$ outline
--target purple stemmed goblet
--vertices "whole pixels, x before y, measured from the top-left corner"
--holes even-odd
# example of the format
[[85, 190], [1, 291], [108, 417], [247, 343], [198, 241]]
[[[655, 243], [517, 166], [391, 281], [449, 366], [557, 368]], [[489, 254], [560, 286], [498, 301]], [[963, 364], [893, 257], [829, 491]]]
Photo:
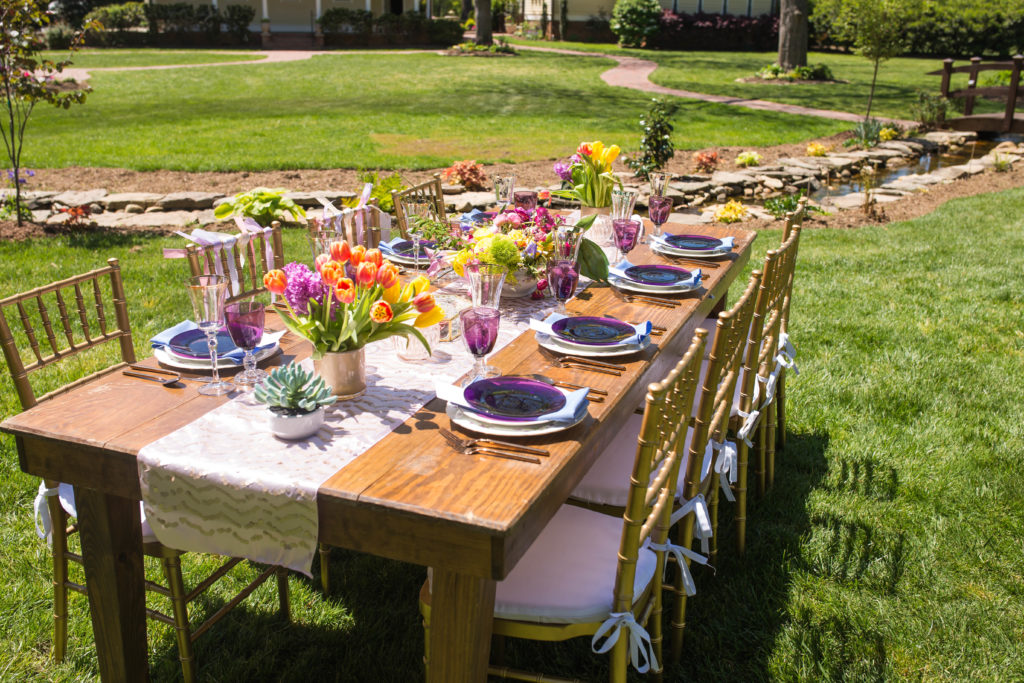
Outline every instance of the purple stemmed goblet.
[[235, 345], [244, 350], [244, 371], [236, 376], [234, 380], [235, 384], [241, 388], [253, 388], [267, 377], [267, 373], [257, 368], [254, 354], [254, 350], [262, 337], [264, 328], [265, 314], [264, 304], [257, 302], [237, 302], [229, 304], [225, 307], [225, 318], [228, 332]]

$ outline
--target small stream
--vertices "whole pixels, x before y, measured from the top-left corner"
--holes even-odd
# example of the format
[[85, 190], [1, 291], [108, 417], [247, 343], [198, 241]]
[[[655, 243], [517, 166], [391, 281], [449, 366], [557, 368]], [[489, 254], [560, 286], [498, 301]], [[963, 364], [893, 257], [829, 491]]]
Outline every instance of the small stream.
[[[906, 165], [895, 168], [881, 168], [871, 177], [871, 186], [876, 188], [904, 176], [928, 173], [940, 168], [964, 164], [971, 160], [984, 156], [1000, 143], [1006, 141], [1017, 143], [1024, 142], [1024, 135], [1006, 134], [983, 140], [974, 141], [947, 153], [939, 154], [927, 153], [919, 157], [916, 162], [910, 161]], [[835, 197], [865, 191], [864, 177], [858, 174], [846, 179], [837, 178], [829, 184], [824, 184], [809, 195], [814, 202], [820, 202], [829, 197]]]

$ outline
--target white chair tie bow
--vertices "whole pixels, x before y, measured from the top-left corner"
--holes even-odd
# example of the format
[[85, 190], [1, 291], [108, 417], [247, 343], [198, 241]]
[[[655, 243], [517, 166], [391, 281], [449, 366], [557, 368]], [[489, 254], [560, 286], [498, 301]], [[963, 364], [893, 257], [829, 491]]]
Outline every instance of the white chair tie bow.
[[728, 501], [735, 502], [735, 498], [730, 485], [735, 484], [738, 478], [738, 451], [735, 443], [728, 441], [712, 443], [713, 448], [721, 453], [715, 463], [715, 470], [719, 475], [719, 484]]
[[344, 233], [345, 223], [354, 222], [354, 232], [358, 244], [365, 244], [365, 232], [364, 221], [371, 210], [378, 212], [382, 237], [390, 236], [391, 218], [389, 213], [382, 211], [379, 207], [368, 204], [373, 185], [366, 182], [355, 207], [345, 207], [340, 210], [335, 207], [332, 202], [321, 196], [316, 197], [323, 207], [323, 220], [325, 225], [331, 224], [336, 233]]
[[[630, 660], [634, 668], [640, 673], [647, 673], [653, 664], [656, 670], [658, 666], [649, 633], [636, 621], [632, 612], [610, 613], [608, 620], [604, 621], [595, 633], [592, 639], [592, 651], [597, 654], [604, 654], [611, 650], [618, 640], [624, 627], [628, 632]], [[605, 642], [598, 647], [598, 642], [606, 637]]]
[[44, 482], [41, 482], [37, 494], [34, 501], [35, 517], [35, 524], [38, 536], [45, 539], [48, 543], [52, 543], [52, 521], [47, 502], [47, 498], [59, 495], [59, 487], [48, 488]]
[[[272, 227], [265, 227], [256, 222], [254, 219], [248, 217], [244, 218], [236, 216], [235, 219], [236, 224], [242, 234], [253, 236], [262, 234], [265, 238], [265, 250], [266, 271], [274, 270], [274, 255], [273, 246], [269, 238], [272, 231]], [[252, 251], [252, 259], [257, 260], [254, 243], [250, 241], [250, 248]]]
[[795, 363], [796, 350], [789, 337], [788, 333], [783, 332], [780, 336], [779, 341], [780, 350], [776, 360], [779, 364], [788, 369], [792, 369], [795, 374], [799, 376], [799, 371]]
[[[213, 232], [200, 229], [196, 229], [190, 234], [175, 230], [176, 234], [188, 240], [204, 250], [214, 250], [214, 274], [224, 277], [224, 271], [220, 256], [221, 250], [230, 249], [237, 243], [242, 247], [239, 251], [244, 254], [244, 247], [248, 242], [250, 238], [249, 234], [234, 235]], [[232, 291], [239, 291], [239, 278], [234, 259], [228, 258], [229, 277], [231, 281]], [[187, 254], [186, 250], [169, 248], [163, 250], [163, 258], [184, 258]], [[208, 265], [206, 259], [201, 259], [204, 273], [209, 274]], [[244, 257], [240, 256], [241, 265], [244, 265]]]
[[[670, 553], [676, 560], [687, 596], [691, 597], [696, 594], [695, 583], [685, 558], [702, 565], [708, 566], [708, 557], [685, 547], [666, 542], [665, 544], [649, 543], [648, 547], [655, 551]], [[667, 562], [664, 569], [667, 573]]]
[[704, 554], [709, 554], [709, 540], [713, 534], [707, 503], [702, 493], [687, 501], [672, 514], [671, 521], [672, 526], [692, 511], [695, 516], [694, 534], [701, 542], [701, 549]]
[[[756, 408], [748, 412], [737, 410], [737, 415], [745, 420], [744, 421], [737, 433], [737, 437], [745, 443], [749, 449], [754, 447], [750, 437], [757, 425], [761, 412], [760, 408]], [[765, 378], [757, 375], [750, 406], [756, 406], [760, 395], [760, 383], [764, 382]]]

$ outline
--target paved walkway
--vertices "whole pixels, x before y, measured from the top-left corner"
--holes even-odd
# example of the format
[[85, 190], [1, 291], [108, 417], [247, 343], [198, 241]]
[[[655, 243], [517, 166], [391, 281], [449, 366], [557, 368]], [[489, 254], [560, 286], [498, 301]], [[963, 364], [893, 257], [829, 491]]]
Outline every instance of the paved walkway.
[[[618, 65], [601, 74], [602, 80], [609, 85], [646, 92], [759, 110], [818, 117], [855, 123], [862, 120], [861, 116], [853, 113], [813, 108], [770, 101], [708, 94], [670, 88], [652, 83], [648, 78], [658, 67], [658, 63], [648, 60], [632, 57], [546, 47], [515, 45], [516, 49], [594, 58], [613, 59]], [[231, 65], [262, 65], [305, 60], [317, 55], [365, 55], [437, 53], [437, 50], [395, 50], [386, 52], [369, 50], [340, 51], [292, 50], [271, 50], [247, 52], [222, 52], [222, 54], [240, 54], [266, 58], [221, 62], [178, 65], [135, 66], [131, 67], [74, 68], [64, 69], [63, 76], [80, 81], [88, 80], [90, 72], [105, 71], [130, 71], [209, 67]], [[895, 124], [905, 127], [914, 127], [916, 122], [895, 119], [879, 118], [882, 122]]]

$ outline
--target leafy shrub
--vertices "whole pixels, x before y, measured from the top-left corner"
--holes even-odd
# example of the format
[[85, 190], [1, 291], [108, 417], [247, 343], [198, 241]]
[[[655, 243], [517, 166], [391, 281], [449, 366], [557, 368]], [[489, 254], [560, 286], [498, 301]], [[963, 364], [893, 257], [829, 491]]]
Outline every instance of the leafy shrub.
[[323, 12], [320, 18], [321, 29], [326, 33], [369, 33], [373, 25], [373, 18], [371, 13], [365, 10], [334, 7]]
[[[370, 196], [371, 200], [376, 200], [376, 204], [383, 212], [394, 213], [394, 204], [391, 195], [391, 190], [400, 191], [407, 188], [398, 173], [393, 173], [389, 176], [381, 177], [377, 171], [366, 171], [359, 174], [360, 183], [371, 183], [372, 187]], [[358, 202], [358, 198], [342, 199], [341, 203], [346, 206], [354, 208]]]
[[194, 11], [196, 26], [198, 30], [210, 36], [216, 36], [220, 31], [222, 20], [219, 10], [211, 5], [197, 5]]
[[784, 80], [788, 81], [805, 80], [832, 81], [834, 77], [829, 67], [824, 64], [819, 64], [803, 66], [799, 66], [789, 71], [784, 71], [777, 62], [764, 67], [757, 72], [757, 77], [766, 80]]
[[141, 2], [128, 2], [123, 4], [109, 5], [94, 9], [85, 15], [84, 22], [98, 21], [106, 31], [122, 31], [138, 27], [145, 26], [147, 22], [145, 8], [145, 4]]
[[876, 146], [880, 140], [881, 132], [885, 126], [879, 121], [873, 118], [869, 118], [858, 122], [852, 131], [853, 137], [844, 143], [845, 146], [850, 146], [857, 145], [867, 149]]
[[744, 51], [775, 51], [778, 45], [778, 18], [767, 14], [753, 17], [717, 14], [695, 14], [675, 13], [666, 9], [661, 15], [658, 30], [648, 41], [647, 46], [662, 49], [679, 50]]
[[76, 32], [69, 26], [63, 23], [57, 23], [46, 27], [42, 32], [43, 40], [47, 48], [51, 50], [67, 50], [72, 44]]
[[624, 47], [644, 47], [650, 37], [659, 31], [659, 23], [662, 12], [661, 6], [657, 0], [617, 0], [613, 9], [610, 27], [617, 36], [620, 45]]
[[282, 188], [276, 189], [257, 187], [250, 191], [237, 194], [232, 198], [221, 203], [214, 210], [215, 217], [220, 221], [232, 216], [239, 216], [251, 218], [263, 226], [269, 226], [273, 220], [285, 222], [287, 213], [294, 220], [305, 219], [305, 211], [290, 199], [283, 197], [287, 190]]
[[[796, 211], [799, 205], [799, 201], [805, 194], [805, 190], [801, 189], [794, 194], [785, 195], [766, 199], [764, 203], [764, 207], [776, 220], [785, 218], [787, 213]], [[816, 212], [827, 215], [825, 211], [819, 207], [808, 203], [806, 209], [807, 213]]]
[[1010, 70], [987, 72], [979, 78], [979, 87], [1001, 87], [1010, 86], [1012, 75]]
[[995, 171], [1001, 173], [1010, 171], [1012, 168], [1013, 159], [1010, 157], [1001, 155], [997, 153], [993, 155], [993, 167]]
[[693, 158], [697, 172], [712, 173], [715, 171], [720, 160], [719, 155], [716, 151], [704, 151], [700, 152], [694, 152]]
[[680, 106], [674, 102], [668, 103], [655, 98], [646, 115], [641, 118], [639, 122], [642, 132], [639, 156], [626, 159], [627, 165], [639, 176], [647, 178], [649, 173], [662, 169], [674, 155], [674, 149], [671, 137], [674, 128], [670, 120]]
[[152, 34], [163, 33], [176, 33], [181, 34], [193, 31], [196, 24], [196, 17], [195, 6], [187, 3], [175, 3], [171, 4], [159, 4], [145, 5], [144, 10], [149, 30]]
[[466, 31], [474, 30], [476, 27], [476, 23], [474, 18], [470, 17], [465, 22], [462, 26], [463, 30]]
[[735, 161], [736, 166], [744, 168], [761, 165], [762, 157], [757, 151], [744, 151], [738, 155]]
[[445, 169], [442, 173], [443, 178], [448, 182], [455, 182], [464, 186], [467, 190], [474, 191], [482, 191], [488, 189], [485, 185], [487, 178], [481, 165], [472, 160], [456, 161], [453, 165]]
[[255, 7], [235, 4], [226, 6], [223, 19], [227, 32], [235, 37], [241, 42], [247, 42], [249, 38], [249, 27], [255, 19], [256, 13]]
[[936, 129], [943, 127], [948, 117], [952, 114], [956, 114], [958, 107], [956, 102], [947, 98], [924, 91], [918, 91], [917, 96], [917, 101], [909, 106], [911, 114], [924, 130]]

